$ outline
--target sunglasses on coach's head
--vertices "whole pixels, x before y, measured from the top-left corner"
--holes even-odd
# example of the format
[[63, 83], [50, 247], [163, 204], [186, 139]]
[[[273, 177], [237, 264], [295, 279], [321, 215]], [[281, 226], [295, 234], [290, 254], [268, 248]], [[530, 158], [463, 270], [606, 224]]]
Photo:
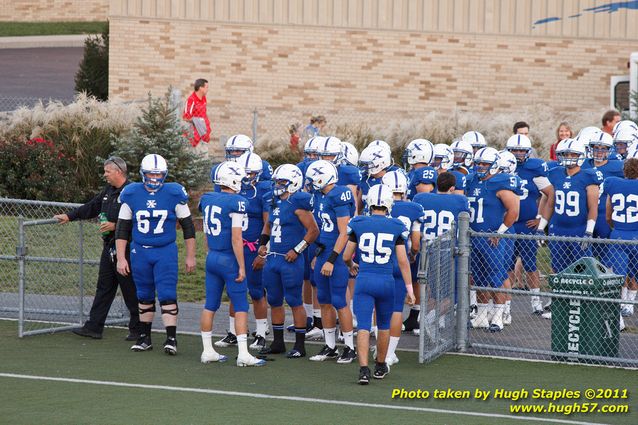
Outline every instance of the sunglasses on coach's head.
[[120, 171], [124, 173], [124, 171], [121, 167], [116, 161], [117, 159], [121, 159], [118, 157], [110, 157], [104, 162], [114, 164]]

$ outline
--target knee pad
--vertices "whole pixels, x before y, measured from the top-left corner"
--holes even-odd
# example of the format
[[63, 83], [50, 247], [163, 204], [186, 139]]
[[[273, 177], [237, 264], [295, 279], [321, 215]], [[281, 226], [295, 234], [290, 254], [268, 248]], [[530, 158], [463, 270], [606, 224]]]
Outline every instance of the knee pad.
[[156, 311], [155, 300], [139, 300], [138, 304], [139, 302], [138, 311], [140, 315], [147, 313], [153, 313]]
[[[167, 314], [175, 316], [177, 316], [179, 311], [178, 305], [176, 300], [168, 300], [164, 301], [160, 302], [161, 309], [161, 313], [163, 314]], [[165, 308], [166, 305], [175, 305], [175, 307], [173, 308]]]

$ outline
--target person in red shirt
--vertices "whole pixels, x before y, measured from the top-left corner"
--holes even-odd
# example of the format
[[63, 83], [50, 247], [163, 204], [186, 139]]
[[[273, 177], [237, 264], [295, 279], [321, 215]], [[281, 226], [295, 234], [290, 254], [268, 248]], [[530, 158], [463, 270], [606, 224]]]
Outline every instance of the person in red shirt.
[[[182, 118], [186, 121], [190, 122], [193, 126], [192, 137], [188, 137], [193, 147], [196, 147], [202, 141], [209, 144], [211, 130], [210, 121], [207, 115], [207, 111], [206, 106], [207, 102], [206, 95], [208, 91], [208, 81], [204, 79], [197, 79], [194, 84], [194, 91], [189, 97], [186, 102]], [[203, 118], [207, 129], [204, 135], [200, 135], [192, 121], [194, 117]]]
[[567, 122], [561, 122], [557, 128], [556, 133], [557, 141], [553, 143], [550, 147], [550, 161], [557, 161], [556, 149], [559, 142], [567, 138], [573, 138], [574, 134], [570, 126]]

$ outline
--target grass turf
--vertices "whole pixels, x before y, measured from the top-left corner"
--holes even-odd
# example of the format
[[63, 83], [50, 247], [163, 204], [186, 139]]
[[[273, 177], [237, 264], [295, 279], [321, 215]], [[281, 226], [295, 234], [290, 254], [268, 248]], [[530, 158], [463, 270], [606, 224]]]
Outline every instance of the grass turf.
[[[448, 355], [429, 365], [418, 365], [415, 353], [399, 353], [401, 361], [384, 381], [373, 381], [367, 388], [355, 384], [359, 365], [338, 365], [334, 363], [314, 363], [305, 359], [289, 360], [277, 355], [263, 368], [238, 368], [234, 366], [235, 349], [221, 350], [231, 358], [226, 364], [199, 364], [200, 338], [183, 335], [179, 336], [179, 354], [175, 357], [166, 356], [161, 349], [163, 334], [153, 334], [156, 349], [152, 352], [134, 353], [128, 350], [130, 343], [122, 340], [125, 330], [107, 329], [103, 340], [84, 339], [68, 333], [17, 339], [15, 322], [0, 322], [0, 334], [4, 342], [0, 347], [1, 373], [8, 373], [232, 391], [415, 407], [507, 414], [509, 402], [505, 400], [391, 400], [391, 390], [397, 387], [409, 389], [496, 389], [543, 389], [628, 388], [633, 391], [638, 375], [636, 371], [568, 365], [561, 365]], [[125, 388], [82, 383], [39, 381], [0, 377], [0, 397], [2, 401], [2, 421], [6, 423], [217, 423], [227, 420], [237, 423], [405, 423], [488, 424], [533, 423], [519, 420], [353, 406], [342, 406], [301, 401], [248, 398], [235, 395], [205, 394], [141, 388]], [[617, 424], [633, 424], [636, 419], [629, 414], [610, 415], [589, 414], [555, 415], [554, 418]], [[629, 403], [635, 408], [635, 396], [630, 394]], [[307, 346], [311, 354], [319, 347]]]
[[97, 22], [12, 22], [2, 21], [0, 24], [0, 37], [11, 36], [57, 35], [90, 34], [100, 34], [108, 28], [108, 22]]

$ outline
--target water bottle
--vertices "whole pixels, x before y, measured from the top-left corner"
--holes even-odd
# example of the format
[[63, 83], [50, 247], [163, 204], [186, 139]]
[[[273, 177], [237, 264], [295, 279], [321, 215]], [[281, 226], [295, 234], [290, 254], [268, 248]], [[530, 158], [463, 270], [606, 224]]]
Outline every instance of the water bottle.
[[[108, 221], [107, 218], [106, 214], [105, 212], [101, 212], [98, 217], [100, 225]], [[106, 231], [101, 233], [103, 237], [104, 236], [107, 236], [112, 232], [108, 231]]]

